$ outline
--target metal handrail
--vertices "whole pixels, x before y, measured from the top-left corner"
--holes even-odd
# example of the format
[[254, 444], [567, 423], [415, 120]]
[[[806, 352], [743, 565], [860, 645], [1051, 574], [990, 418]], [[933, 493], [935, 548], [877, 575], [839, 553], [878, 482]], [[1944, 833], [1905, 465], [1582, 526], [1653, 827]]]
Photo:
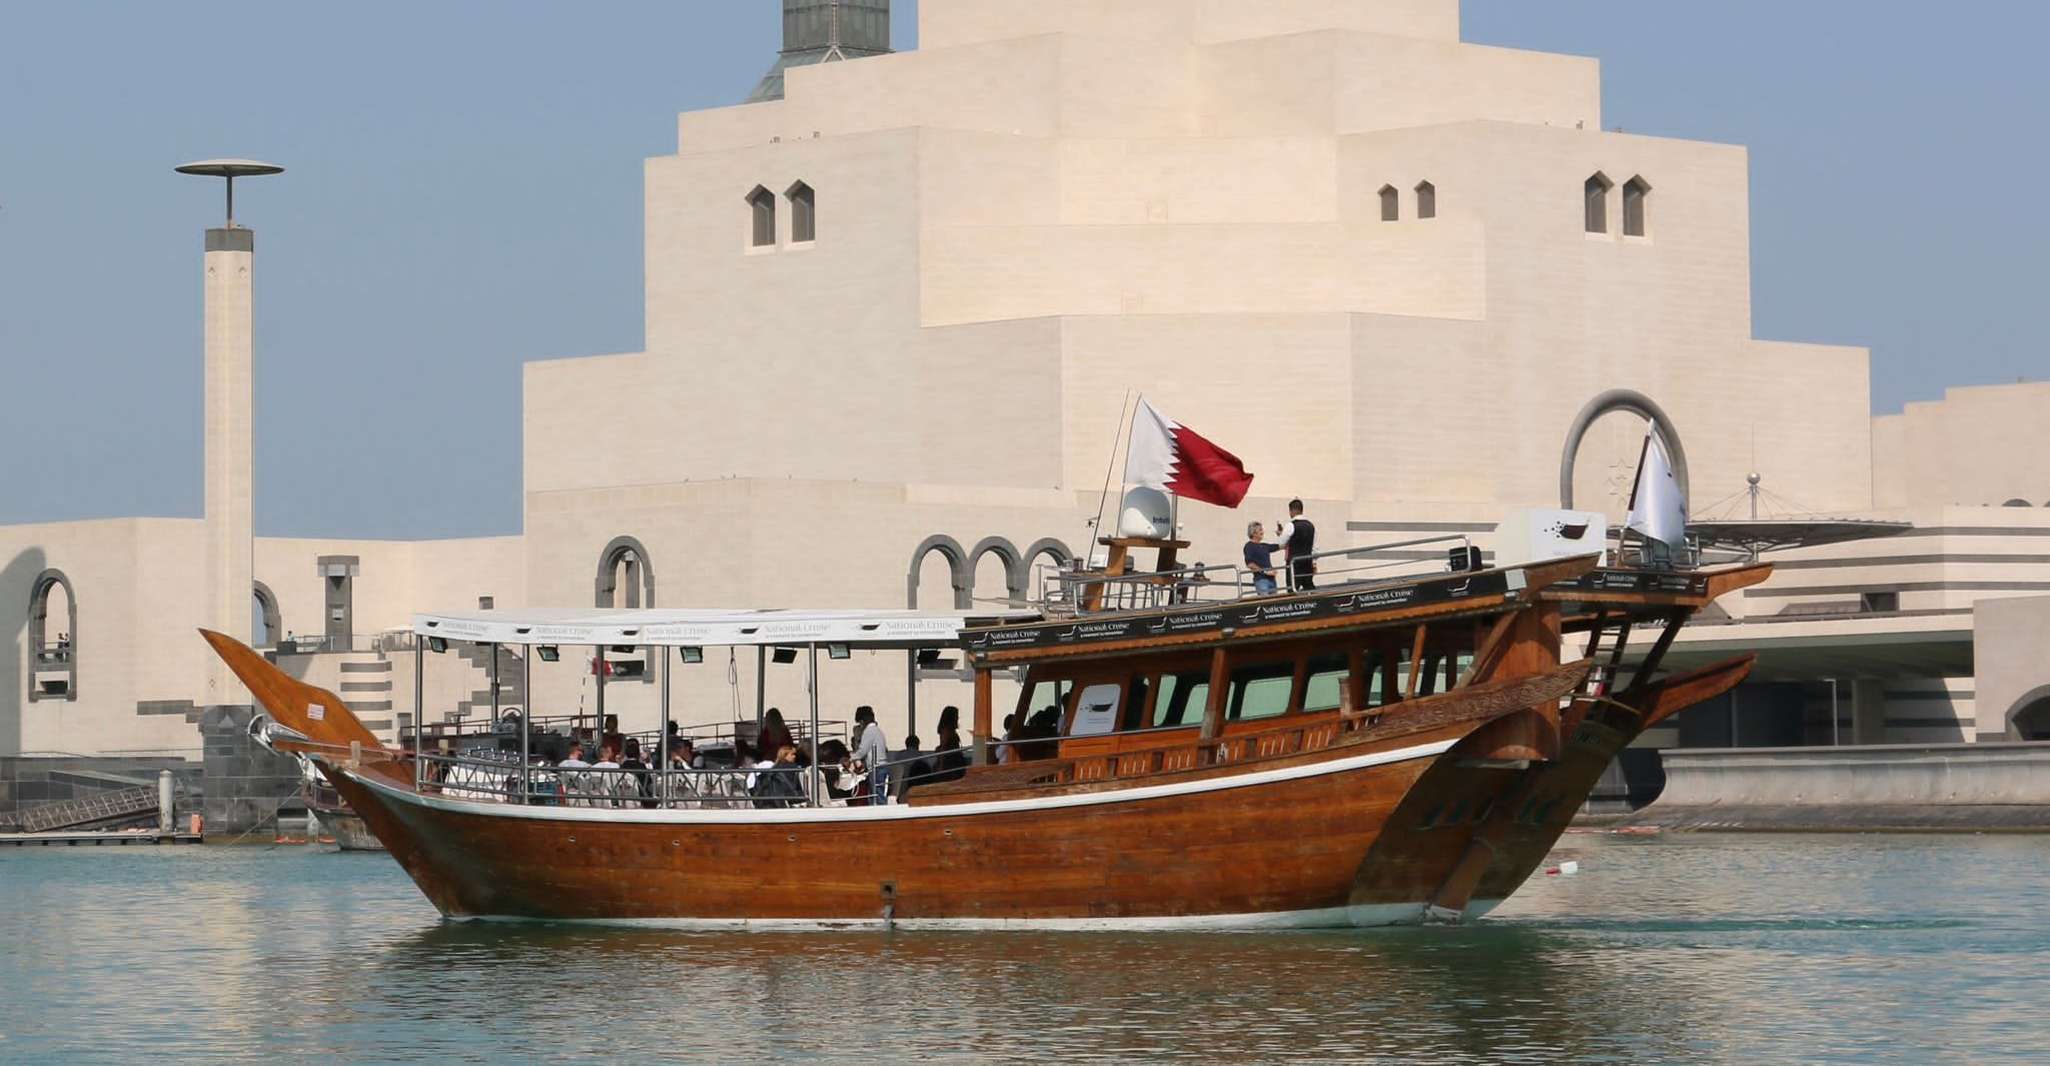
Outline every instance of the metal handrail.
[[[1239, 564], [1196, 564], [1166, 571], [1136, 571], [1116, 575], [1087, 572], [1079, 560], [1065, 564], [1041, 564], [1035, 571], [1039, 589], [1039, 607], [1049, 613], [1076, 612], [1092, 588], [1102, 587], [1101, 610], [1149, 610], [1172, 606], [1238, 601], [1258, 595], [1250, 570]], [[1361, 559], [1397, 550], [1432, 545], [1472, 547], [1470, 535], [1446, 534], [1429, 537], [1327, 550], [1284, 562], [1273, 569], [1283, 588], [1293, 587], [1293, 564], [1338, 558]], [[1381, 559], [1319, 574], [1319, 576], [1355, 575], [1433, 563], [1431, 559]], [[1230, 582], [1216, 580], [1212, 575], [1230, 574]], [[1413, 574], [1387, 576], [1422, 576], [1425, 571]]]

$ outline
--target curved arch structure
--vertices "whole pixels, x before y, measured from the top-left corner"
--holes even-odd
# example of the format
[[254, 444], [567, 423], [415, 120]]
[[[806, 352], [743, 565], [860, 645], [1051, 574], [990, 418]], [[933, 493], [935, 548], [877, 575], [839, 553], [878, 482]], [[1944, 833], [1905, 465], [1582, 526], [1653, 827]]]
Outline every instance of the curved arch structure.
[[971, 589], [966, 569], [968, 555], [957, 540], [945, 534], [935, 534], [921, 542], [911, 557], [907, 578], [907, 608], [917, 609], [922, 562], [928, 553], [938, 550], [949, 564], [954, 610], [969, 610], [972, 605]]
[[[619, 536], [608, 543], [601, 554], [596, 580], [595, 607], [655, 607], [655, 581], [648, 551], [635, 537]], [[620, 602], [623, 590], [625, 602]]]
[[2013, 702], [2006, 713], [2004, 722], [2008, 738], [2026, 741], [2037, 740], [2050, 740], [2050, 685], [2042, 685], [2031, 690]]
[[260, 580], [254, 582], [253, 592], [255, 602], [259, 605], [269, 646], [275, 646], [282, 636], [281, 614], [276, 596], [266, 584]]
[[1019, 568], [1019, 585], [1029, 591], [1032, 569], [1041, 557], [1051, 557], [1059, 567], [1067, 567], [1074, 563], [1077, 557], [1070, 547], [1063, 541], [1057, 538], [1043, 538], [1034, 542], [1023, 552]]
[[1588, 429], [1600, 417], [1613, 411], [1626, 411], [1638, 414], [1652, 423], [1667, 447], [1683, 499], [1691, 500], [1691, 485], [1685, 453], [1675, 425], [1667, 414], [1646, 395], [1630, 389], [1614, 389], [1602, 393], [1587, 404], [1576, 417], [1566, 439], [1560, 474], [1560, 497], [1562, 509], [1574, 510], [1573, 487], [1577, 453]]
[[970, 552], [965, 567], [966, 574], [972, 592], [975, 575], [984, 554], [994, 554], [1003, 562], [1007, 597], [1013, 606], [1021, 604], [1025, 597], [1026, 587], [1024, 558], [1013, 543], [1003, 536], [990, 536], [980, 540]]
[[[54, 700], [73, 701], [77, 700], [77, 654], [79, 627], [79, 603], [69, 578], [60, 570], [53, 568], [42, 571], [32, 582], [28, 614], [28, 638], [30, 657], [29, 701]], [[64, 591], [70, 615], [67, 642], [52, 642], [47, 631], [49, 596], [60, 585]], [[66, 681], [62, 693], [43, 691], [42, 680], [62, 674]]]

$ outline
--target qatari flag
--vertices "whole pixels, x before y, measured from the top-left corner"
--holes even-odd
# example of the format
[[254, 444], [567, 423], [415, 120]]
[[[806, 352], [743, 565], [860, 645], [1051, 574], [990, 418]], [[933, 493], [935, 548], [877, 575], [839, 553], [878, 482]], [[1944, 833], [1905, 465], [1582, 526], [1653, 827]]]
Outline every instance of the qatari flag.
[[1142, 396], [1131, 428], [1125, 479], [1127, 484], [1155, 487], [1185, 499], [1196, 500], [1228, 508], [1237, 508], [1254, 480], [1238, 458], [1195, 432], [1157, 412]]

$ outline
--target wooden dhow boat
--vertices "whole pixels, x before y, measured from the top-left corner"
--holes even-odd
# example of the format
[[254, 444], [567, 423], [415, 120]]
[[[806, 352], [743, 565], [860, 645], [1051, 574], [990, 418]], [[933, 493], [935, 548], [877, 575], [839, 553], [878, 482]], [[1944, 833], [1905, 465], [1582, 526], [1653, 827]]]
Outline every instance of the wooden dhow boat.
[[[419, 616], [420, 638], [559, 651], [561, 645], [655, 649], [661, 657], [663, 735], [669, 734], [668, 665], [722, 644], [810, 656], [812, 723], [794, 723], [813, 764], [780, 799], [728, 784], [785, 773], [701, 765], [647, 771], [551, 767], [535, 759], [536, 723], [491, 750], [442, 752], [383, 747], [335, 694], [294, 680], [230, 637], [204, 634], [271, 717], [267, 744], [311, 759], [439, 910], [450, 919], [591, 920], [701, 926], [794, 925], [1082, 929], [1344, 927], [1474, 919], [1499, 904], [1534, 872], [1616, 754], [1648, 727], [1737, 685], [1751, 669], [1750, 655], [1676, 675], [1660, 665], [1679, 627], [1720, 596], [1768, 577], [1761, 563], [1688, 571], [1603, 566], [1594, 554], [1510, 566], [1338, 582], [1314, 590], [1263, 595], [1171, 563], [1176, 543], [1119, 542], [1113, 548], [1160, 546], [1165, 564], [1154, 572], [1063, 571], [1036, 610], [990, 615], [776, 611], [614, 610]], [[919, 782], [895, 805], [835, 805], [820, 774], [816, 666], [849, 648], [899, 648], [924, 661], [955, 655], [974, 683], [972, 742], [957, 772]], [[1000, 674], [1023, 682], [1015, 712], [1028, 727], [1002, 740], [993, 693]], [[1656, 635], [1630, 668], [1622, 658], [1633, 633]], [[1461, 548], [1453, 566], [1478, 564], [1480, 553]]]

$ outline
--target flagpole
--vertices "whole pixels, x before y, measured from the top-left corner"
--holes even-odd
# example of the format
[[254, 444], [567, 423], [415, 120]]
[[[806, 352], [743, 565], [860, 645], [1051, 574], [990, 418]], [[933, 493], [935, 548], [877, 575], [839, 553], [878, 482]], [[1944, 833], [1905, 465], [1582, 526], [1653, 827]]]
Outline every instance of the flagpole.
[[1108, 495], [1109, 484], [1116, 467], [1119, 442], [1124, 437], [1126, 424], [1131, 410], [1132, 390], [1128, 388], [1122, 399], [1117, 429], [1114, 435], [1098, 509], [1092, 524], [1090, 540], [1084, 551], [1083, 562], [1087, 566], [1093, 558], [1094, 539], [1101, 534], [1101, 524]]

